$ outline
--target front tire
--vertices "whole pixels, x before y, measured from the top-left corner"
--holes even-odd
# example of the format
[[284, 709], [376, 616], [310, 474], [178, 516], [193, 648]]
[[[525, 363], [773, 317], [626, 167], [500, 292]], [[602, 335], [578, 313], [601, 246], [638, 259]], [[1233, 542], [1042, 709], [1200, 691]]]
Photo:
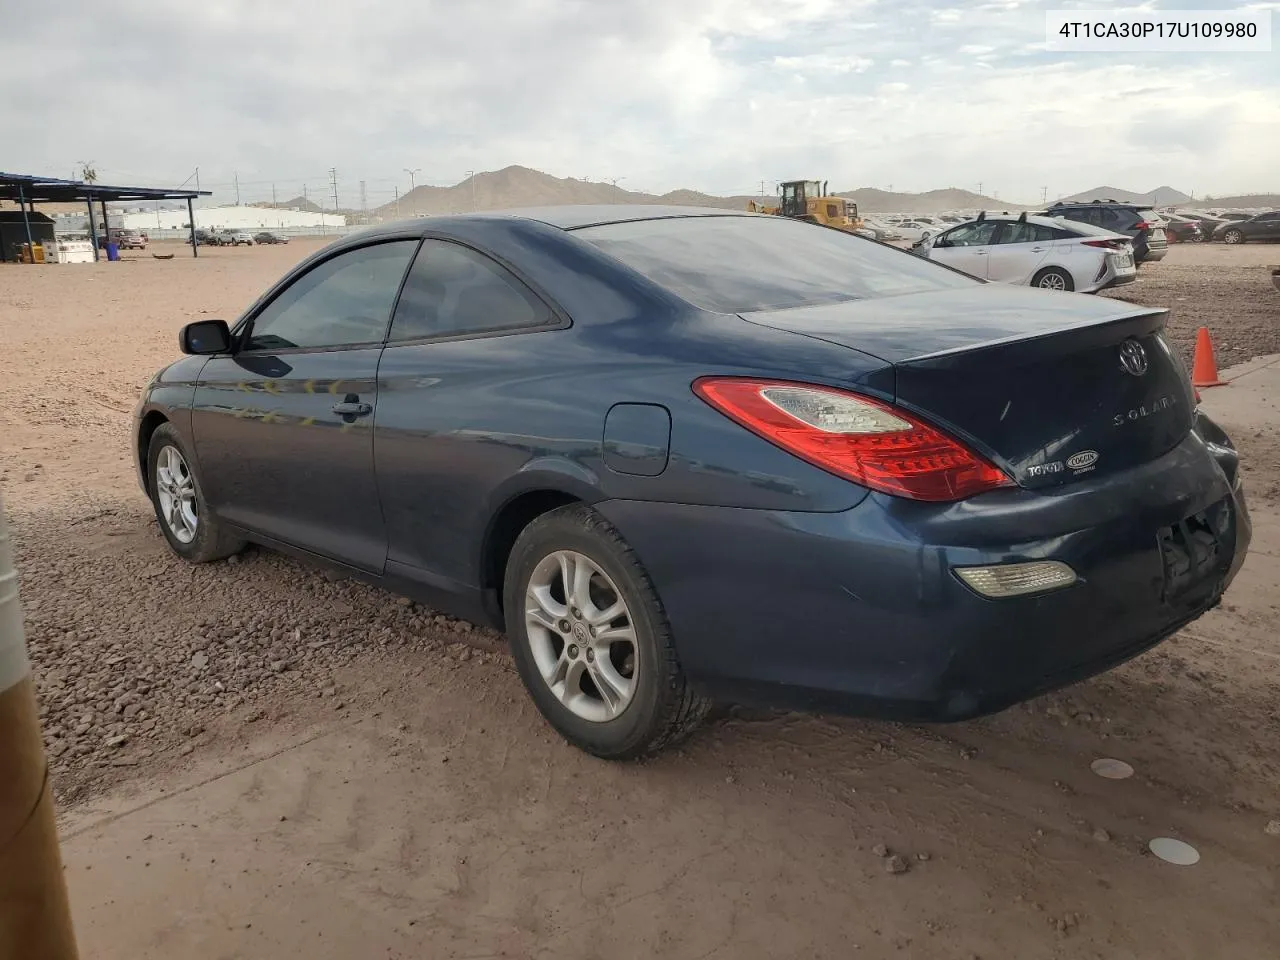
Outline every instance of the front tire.
[[1225, 232], [1223, 238], [1224, 242], [1230, 244], [1236, 244], [1243, 243], [1245, 239], [1242, 231], [1235, 229], [1230, 229]]
[[691, 688], [678, 662], [667, 617], [653, 584], [633, 550], [607, 520], [585, 505], [570, 505], [537, 517], [518, 537], [509, 557], [504, 586], [504, 608], [509, 643], [520, 677], [543, 717], [569, 742], [594, 756], [613, 760], [628, 760], [649, 755], [690, 735], [706, 714], [711, 703]]
[[1070, 274], [1060, 268], [1050, 267], [1038, 272], [1032, 279], [1031, 286], [1042, 289], [1064, 292], [1070, 292], [1074, 290], [1074, 281]]
[[239, 552], [245, 545], [244, 541], [229, 533], [208, 508], [199, 482], [178, 431], [169, 423], [158, 426], [152, 436], [148, 450], [148, 488], [161, 530], [173, 551], [185, 560], [194, 563], [204, 563], [222, 559]]

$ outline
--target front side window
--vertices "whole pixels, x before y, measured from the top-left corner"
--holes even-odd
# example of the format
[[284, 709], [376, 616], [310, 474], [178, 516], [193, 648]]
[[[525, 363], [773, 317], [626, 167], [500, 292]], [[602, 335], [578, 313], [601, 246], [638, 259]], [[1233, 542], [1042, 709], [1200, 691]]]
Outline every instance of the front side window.
[[391, 327], [391, 339], [395, 341], [488, 333], [497, 331], [545, 326], [555, 321], [555, 316], [547, 305], [504, 267], [483, 254], [455, 243], [431, 239], [424, 241], [405, 282]]
[[991, 243], [999, 221], [983, 221], [960, 226], [945, 234], [945, 246], [952, 247], [981, 246]]
[[323, 262], [300, 277], [271, 301], [253, 320], [246, 346], [248, 350], [273, 350], [297, 348], [327, 348], [381, 342], [385, 336], [398, 289], [417, 244], [417, 240], [401, 240], [371, 245], [342, 253]]

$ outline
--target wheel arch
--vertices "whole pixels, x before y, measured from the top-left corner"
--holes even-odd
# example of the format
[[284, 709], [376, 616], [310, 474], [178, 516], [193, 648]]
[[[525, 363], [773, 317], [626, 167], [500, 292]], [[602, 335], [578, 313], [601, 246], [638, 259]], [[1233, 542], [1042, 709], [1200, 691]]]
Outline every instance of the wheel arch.
[[150, 472], [147, 466], [150, 443], [155, 432], [160, 426], [170, 422], [169, 418], [161, 411], [153, 409], [145, 414], [140, 420], [136, 435], [137, 451], [137, 458], [144, 490], [149, 496], [151, 492], [151, 483]]
[[595, 504], [606, 498], [600, 489], [600, 479], [594, 472], [577, 462], [551, 457], [534, 459], [495, 490], [490, 499], [488, 519], [480, 545], [478, 560], [479, 583], [483, 592], [494, 601], [489, 604], [499, 612], [507, 561], [518, 536], [534, 519], [552, 510], [574, 503]]
[[503, 590], [508, 561], [518, 536], [538, 517], [561, 507], [587, 502], [562, 487], [540, 487], [521, 492], [505, 502], [492, 517], [488, 525], [480, 553], [480, 578], [482, 590], [492, 601], [495, 610], [500, 616], [503, 606]]

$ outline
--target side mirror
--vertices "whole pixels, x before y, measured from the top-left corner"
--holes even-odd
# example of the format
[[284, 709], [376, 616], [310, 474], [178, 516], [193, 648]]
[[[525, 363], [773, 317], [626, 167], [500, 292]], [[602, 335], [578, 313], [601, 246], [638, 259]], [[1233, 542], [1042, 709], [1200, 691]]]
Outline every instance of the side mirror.
[[227, 323], [222, 320], [202, 320], [185, 325], [180, 331], [179, 340], [180, 349], [186, 354], [199, 355], [208, 355], [231, 352], [231, 334]]

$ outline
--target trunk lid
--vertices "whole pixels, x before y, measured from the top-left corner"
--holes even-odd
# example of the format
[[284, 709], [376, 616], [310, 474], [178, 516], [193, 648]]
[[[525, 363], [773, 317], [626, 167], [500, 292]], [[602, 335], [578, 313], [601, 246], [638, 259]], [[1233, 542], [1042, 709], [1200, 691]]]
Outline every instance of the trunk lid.
[[983, 284], [974, 288], [742, 315], [744, 320], [836, 343], [894, 364], [895, 402], [926, 417], [1005, 468], [1025, 488], [1051, 487], [1126, 468], [1157, 458], [1178, 444], [1192, 428], [1194, 401], [1185, 367], [1164, 338], [1165, 310], [1138, 307], [1118, 301]]

